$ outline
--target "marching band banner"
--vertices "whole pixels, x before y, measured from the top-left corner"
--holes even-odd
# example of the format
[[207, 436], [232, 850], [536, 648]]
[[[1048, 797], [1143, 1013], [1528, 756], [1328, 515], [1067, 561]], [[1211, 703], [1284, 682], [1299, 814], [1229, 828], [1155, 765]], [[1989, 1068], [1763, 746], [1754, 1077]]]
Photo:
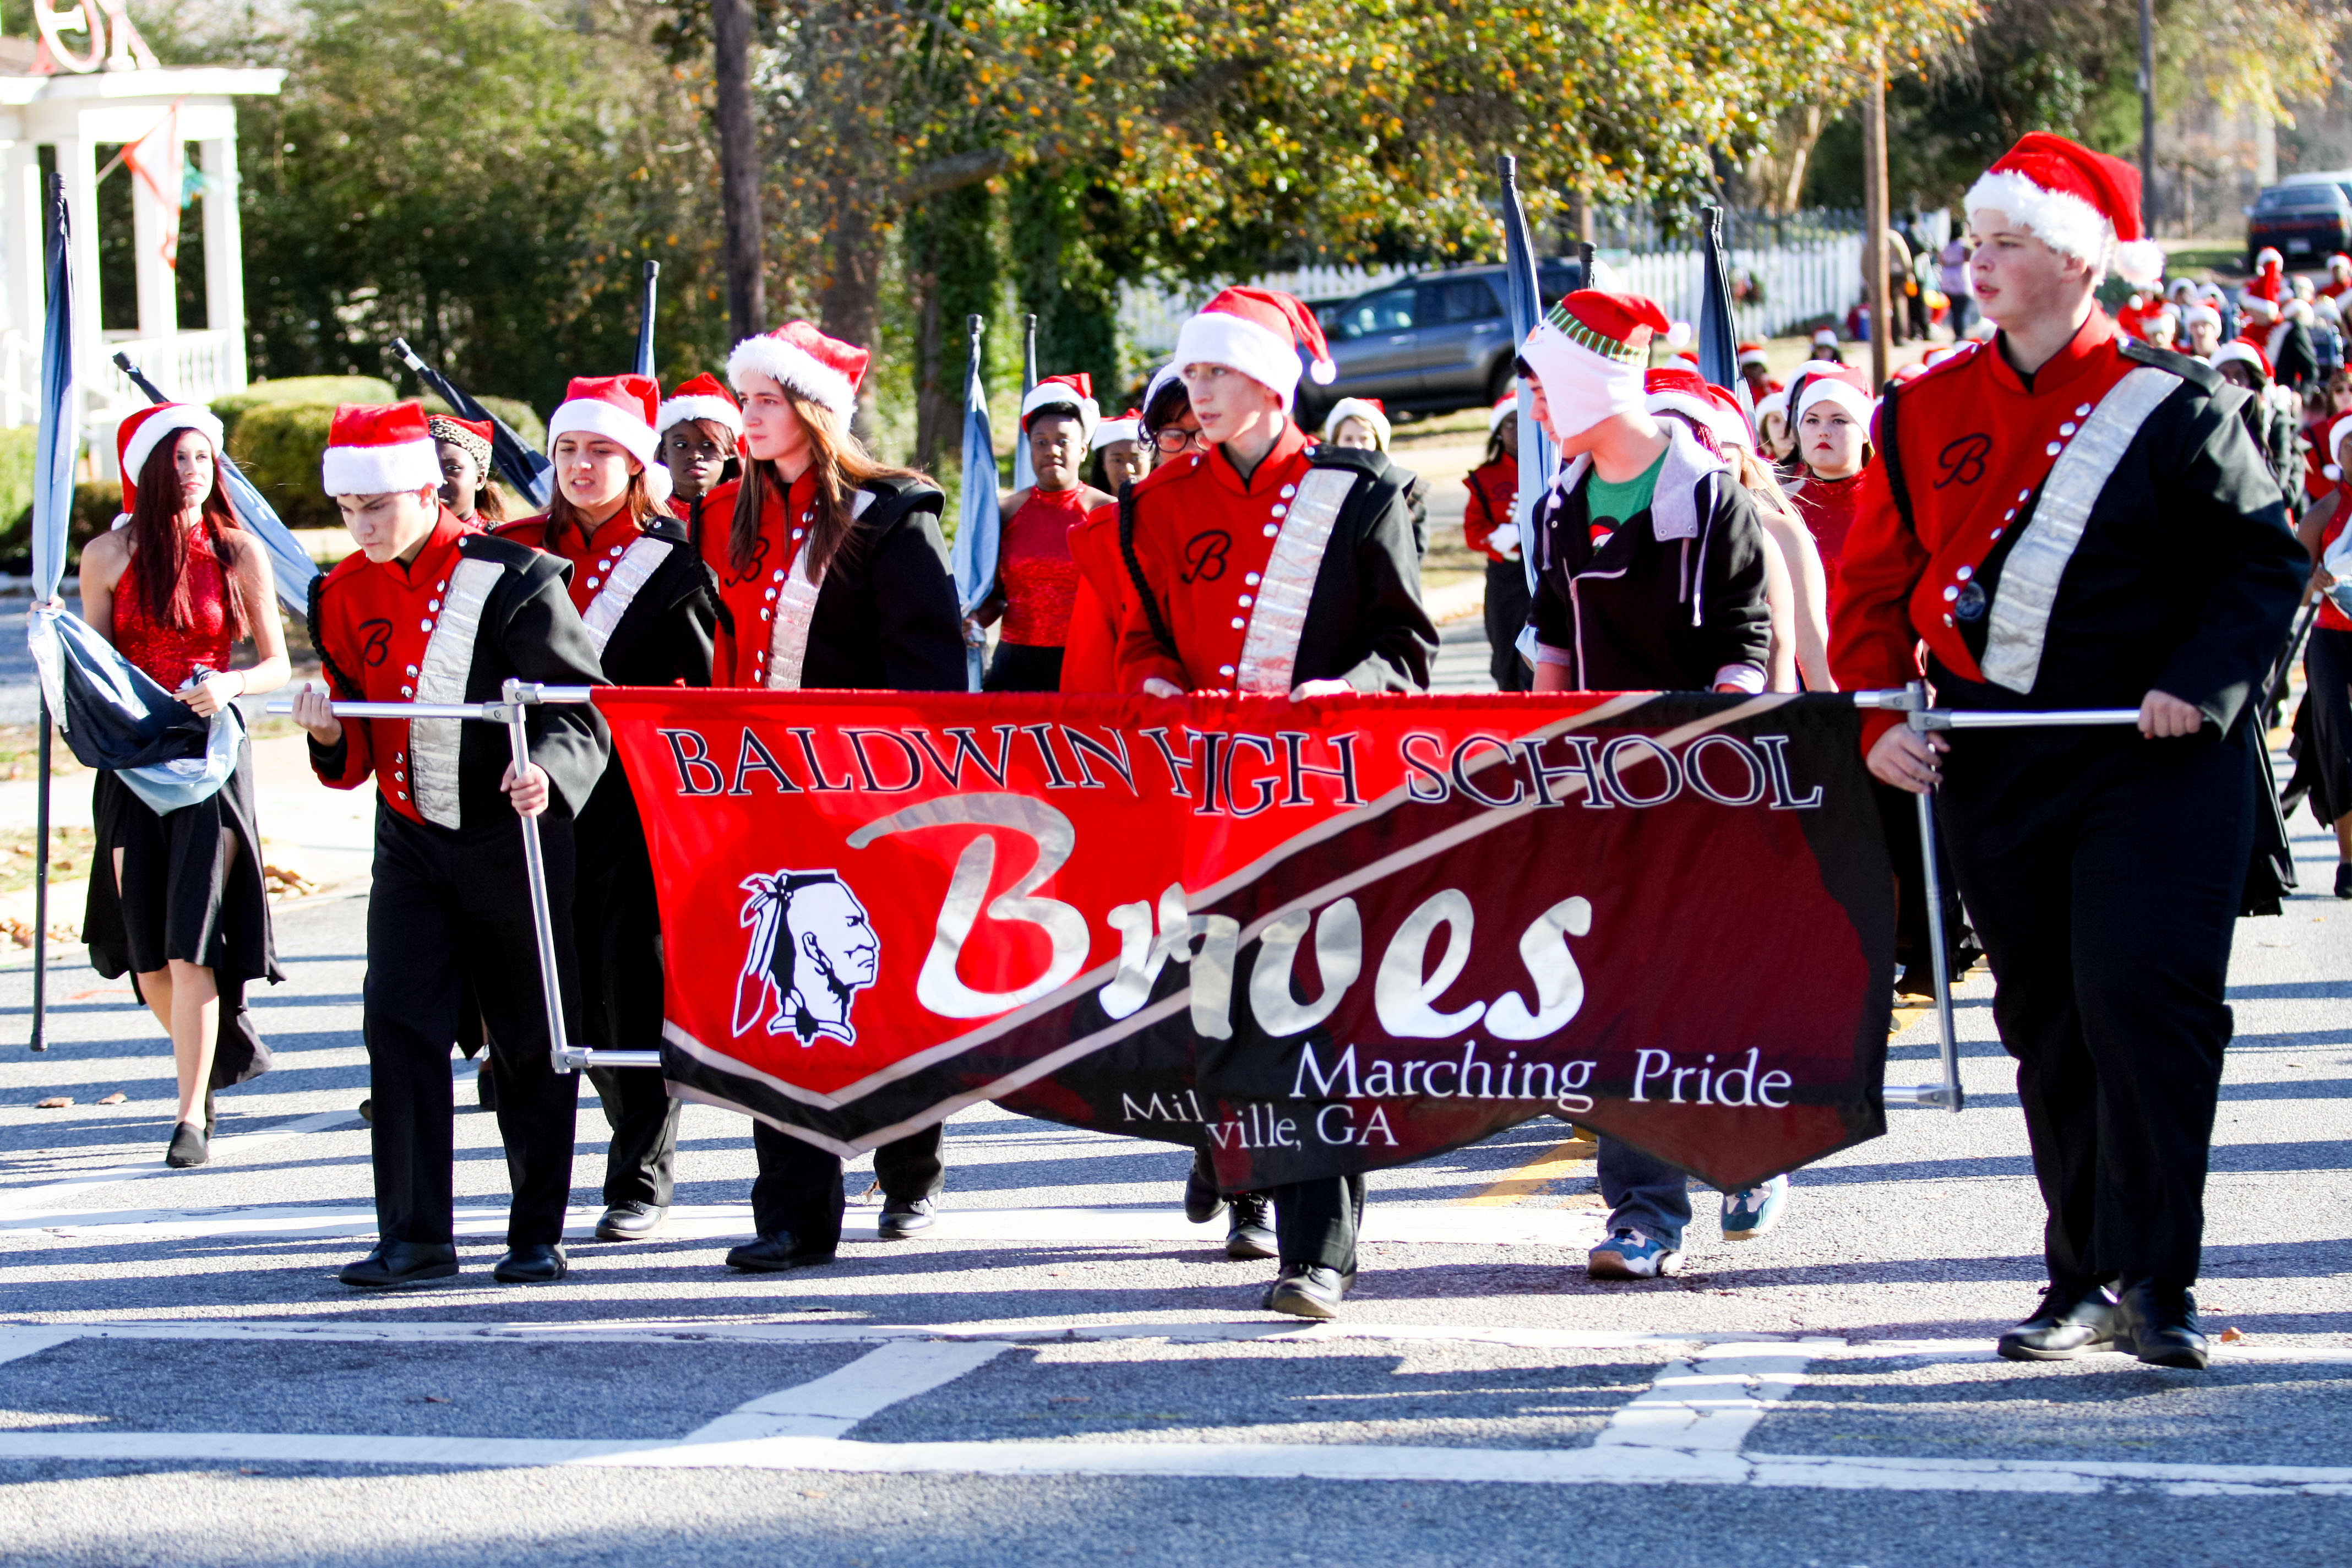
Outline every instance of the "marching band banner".
[[1893, 886], [1851, 704], [1832, 699], [1625, 694], [1317, 700], [612, 689], [598, 692], [642, 810], [661, 897], [667, 964], [665, 1074], [680, 1096], [739, 1109], [842, 1154], [876, 1147], [983, 1100], [1061, 1122], [1209, 1150], [1229, 1192], [1413, 1162], [1547, 1114], [1600, 1129], [1731, 1189], [1883, 1132], [1882, 1073], [1892, 994]]

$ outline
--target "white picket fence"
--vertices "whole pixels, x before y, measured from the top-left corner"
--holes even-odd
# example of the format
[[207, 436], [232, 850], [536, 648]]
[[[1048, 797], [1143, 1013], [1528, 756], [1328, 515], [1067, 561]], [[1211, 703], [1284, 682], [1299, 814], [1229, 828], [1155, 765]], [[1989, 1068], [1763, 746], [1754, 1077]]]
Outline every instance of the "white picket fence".
[[[1760, 304], [1734, 306], [1738, 333], [1743, 338], [1776, 336], [1801, 322], [1823, 316], [1842, 317], [1861, 293], [1861, 236], [1853, 233], [1729, 252], [1732, 266], [1748, 270], [1763, 286]], [[1696, 321], [1701, 289], [1701, 256], [1695, 248], [1633, 253], [1602, 251], [1600, 258], [1617, 287], [1656, 299], [1671, 319]], [[1138, 358], [1151, 358], [1171, 353], [1182, 322], [1221, 285], [1142, 287], [1121, 285], [1118, 315], [1122, 343]], [[1318, 267], [1268, 274], [1247, 280], [1253, 286], [1278, 289], [1309, 300], [1350, 297], [1408, 275], [1410, 269]]]

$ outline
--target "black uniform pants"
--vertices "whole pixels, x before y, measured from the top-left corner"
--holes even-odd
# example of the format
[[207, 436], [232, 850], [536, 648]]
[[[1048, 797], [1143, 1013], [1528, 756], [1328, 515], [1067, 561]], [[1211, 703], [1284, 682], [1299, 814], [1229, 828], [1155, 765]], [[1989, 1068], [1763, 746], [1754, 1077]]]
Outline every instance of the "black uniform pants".
[[2198, 1277], [2209, 1144], [2231, 1014], [2224, 1000], [2227, 964], [2253, 835], [2253, 780], [2242, 740], [2145, 742], [2134, 736], [2094, 746], [2026, 734], [1978, 731], [1955, 738], [1938, 812], [1964, 896], [1998, 983], [1993, 1012], [2004, 1046], [2019, 1063], [2019, 1089], [2047, 1216], [2044, 1249], [2053, 1282], [2074, 1284], [2141, 1276], [2186, 1287]]
[[1284, 1264], [1310, 1263], [1328, 1267], [1351, 1275], [1357, 1269], [1357, 1246], [1365, 1198], [1365, 1179], [1359, 1174], [1279, 1184], [1270, 1189], [1274, 1204], [1279, 1258]]
[[1528, 623], [1531, 601], [1524, 561], [1487, 562], [1486, 568], [1484, 618], [1490, 652], [1490, 674], [1498, 690], [1508, 692], [1526, 692], [1533, 689], [1533, 670], [1517, 650], [1517, 639]]
[[[460, 997], [468, 981], [479, 1003], [498, 1085], [497, 1111], [512, 1194], [507, 1240], [509, 1247], [560, 1242], [571, 1182], [578, 1079], [552, 1068], [520, 833], [514, 817], [454, 831], [412, 821], [379, 805], [368, 922], [368, 967], [363, 987], [364, 1032], [371, 1069], [373, 1163], [381, 1240], [443, 1245], [453, 1240], [453, 1100], [450, 1054], [458, 1031]], [[577, 1009], [569, 921], [574, 879], [571, 824], [543, 817], [541, 827], [566, 1016]]]
[[[841, 1157], [755, 1119], [752, 1129], [758, 1172], [751, 1196], [756, 1231], [762, 1236], [789, 1232], [801, 1251], [833, 1253], [838, 1247], [845, 1202]], [[887, 1208], [936, 1195], [944, 1187], [943, 1124], [937, 1124], [875, 1149], [875, 1167]]]
[[[574, 931], [581, 967], [583, 1038], [596, 1047], [658, 1051], [663, 1037], [664, 970], [658, 900], [647, 850], [633, 819], [611, 828], [583, 823]], [[680, 1103], [667, 1094], [658, 1068], [589, 1068], [610, 1131], [603, 1197], [608, 1206], [632, 1203], [667, 1207], [672, 1198]], [[592, 847], [584, 839], [592, 831], [603, 840]]]

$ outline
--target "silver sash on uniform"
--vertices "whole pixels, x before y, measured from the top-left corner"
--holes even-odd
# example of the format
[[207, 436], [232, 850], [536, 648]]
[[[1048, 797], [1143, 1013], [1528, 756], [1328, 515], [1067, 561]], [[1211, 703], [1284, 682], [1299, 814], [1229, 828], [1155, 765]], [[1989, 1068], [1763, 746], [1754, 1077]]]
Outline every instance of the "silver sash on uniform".
[[1316, 582], [1341, 509], [1353, 488], [1357, 475], [1347, 468], [1309, 468], [1288, 506], [1254, 599], [1237, 668], [1236, 689], [1251, 694], [1286, 694], [1294, 688], [1297, 659]]
[[2030, 520], [2002, 566], [1990, 611], [1981, 669], [1989, 681], [2021, 694], [2035, 685], [2050, 622], [2064, 572], [2081, 541], [2095, 502], [2144, 423], [2181, 382], [2178, 374], [2152, 364], [2134, 368], [2103, 396], [2056, 459], [2042, 484]]
[[[807, 552], [804, 547], [794, 552], [794, 560], [775, 602], [764, 685], [769, 690], [800, 690], [811, 628], [825, 575], [822, 569], [813, 580], [806, 573]], [[853, 497], [852, 519], [861, 519], [876, 500], [872, 492], [861, 489]]]
[[[461, 558], [452, 572], [415, 681], [415, 702], [440, 704], [464, 704], [483, 607], [506, 568], [495, 561]], [[453, 830], [461, 826], [459, 761], [463, 720], [419, 719], [410, 721], [407, 753], [408, 782], [417, 811], [428, 821]]]
[[596, 652], [602, 656], [614, 632], [640, 591], [675, 547], [675, 542], [647, 535], [637, 538], [604, 575], [604, 584], [582, 617]]

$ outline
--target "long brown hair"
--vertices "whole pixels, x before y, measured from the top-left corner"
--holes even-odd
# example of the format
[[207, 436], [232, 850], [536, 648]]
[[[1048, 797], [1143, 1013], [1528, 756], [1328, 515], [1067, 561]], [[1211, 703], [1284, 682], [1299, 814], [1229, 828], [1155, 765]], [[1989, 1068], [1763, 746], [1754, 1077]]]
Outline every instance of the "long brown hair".
[[[867, 481], [877, 479], [928, 480], [916, 471], [879, 464], [832, 411], [786, 386], [782, 395], [808, 434], [810, 471], [814, 477], [814, 515], [804, 548], [808, 561], [807, 575], [814, 581], [837, 560], [855, 559], [856, 521], [852, 510], [856, 491]], [[729, 559], [739, 577], [752, 570], [763, 503], [770, 486], [787, 507], [790, 489], [771, 459], [752, 458], [747, 446], [739, 447], [743, 470], [730, 524]]]
[[[584, 516], [564, 495], [559, 482], [555, 487], [547, 510], [543, 542], [546, 548], [553, 551], [567, 527], [578, 530], [583, 550], [595, 530]], [[633, 522], [640, 525], [661, 510], [646, 487], [644, 468], [629, 476], [620, 509], [628, 513]]]
[[[136, 492], [128, 526], [133, 556], [144, 563], [138, 572], [136, 588], [141, 609], [154, 626], [185, 627], [193, 623], [195, 613], [194, 589], [189, 579], [188, 531], [179, 524], [184, 503], [175, 455], [181, 440], [204, 437], [200, 432], [184, 430], [157, 444], [134, 479]], [[224, 577], [226, 626], [232, 642], [245, 638], [250, 621], [235, 566], [243, 552], [223, 536], [244, 534], [227, 500], [219, 468], [227, 459], [215, 448], [213, 484], [201, 503], [201, 522]]]

